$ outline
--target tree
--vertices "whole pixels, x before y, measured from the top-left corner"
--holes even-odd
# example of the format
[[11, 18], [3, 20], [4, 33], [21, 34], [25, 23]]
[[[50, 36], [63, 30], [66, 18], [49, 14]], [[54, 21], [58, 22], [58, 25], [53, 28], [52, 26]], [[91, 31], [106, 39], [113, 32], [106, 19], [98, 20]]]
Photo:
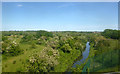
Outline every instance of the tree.
[[[36, 53], [33, 53], [27, 61], [26, 64], [27, 62], [26, 68], [27, 66], [27, 71], [30, 72], [49, 72], [54, 70], [54, 68], [58, 63], [55, 57], [58, 55], [53, 56], [54, 54], [52, 50], [50, 49], [45, 49], [41, 51], [40, 54]], [[52, 58], [52, 59], [51, 60], [51, 58]]]
[[21, 41], [22, 42], [28, 42], [32, 40], [33, 40], [33, 38], [34, 36], [30, 34], [25, 34]]
[[[24, 50], [20, 49], [19, 44], [11, 42], [8, 40], [6, 40], [2, 45], [2, 54], [5, 55], [12, 56], [16, 56], [23, 53], [23, 51]], [[8, 41], [9, 41], [9, 42], [8, 43]]]
[[108, 29], [104, 30], [104, 32], [100, 33], [107, 38], [118, 39], [120, 38], [118, 34], [119, 34], [120, 31], [118, 30], [117, 30]]
[[41, 30], [39, 31], [37, 31], [36, 36], [38, 38], [42, 36], [50, 37], [54, 37], [53, 36], [52, 32], [49, 32]]
[[8, 39], [7, 37], [2, 35], [2, 41], [4, 41]]
[[63, 45], [60, 49], [64, 51], [62, 52], [65, 52], [70, 53], [70, 50], [72, 50], [70, 46], [68, 45], [70, 44], [67, 44]]
[[17, 45], [11, 44], [11, 45], [10, 49], [8, 53], [12, 56], [16, 56], [23, 53], [23, 50], [20, 49], [19, 45]]

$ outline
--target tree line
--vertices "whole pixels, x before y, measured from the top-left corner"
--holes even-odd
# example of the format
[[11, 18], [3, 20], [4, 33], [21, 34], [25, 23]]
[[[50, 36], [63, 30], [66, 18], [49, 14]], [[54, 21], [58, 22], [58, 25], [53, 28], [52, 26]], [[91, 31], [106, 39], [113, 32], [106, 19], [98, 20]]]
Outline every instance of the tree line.
[[100, 33], [107, 38], [118, 39], [120, 39], [120, 30], [118, 30], [107, 29], [105, 30], [103, 31], [105, 32]]

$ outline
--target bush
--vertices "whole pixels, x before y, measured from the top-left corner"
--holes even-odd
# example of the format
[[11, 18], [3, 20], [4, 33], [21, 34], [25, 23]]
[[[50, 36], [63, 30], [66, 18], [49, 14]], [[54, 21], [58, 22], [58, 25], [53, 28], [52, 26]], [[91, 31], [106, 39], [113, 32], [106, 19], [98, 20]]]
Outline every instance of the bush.
[[5, 67], [8, 67], [6, 63]]
[[33, 35], [29, 34], [26, 34], [26, 36], [25, 34], [21, 40], [21, 42], [25, 42], [23, 43], [27, 42], [31, 42], [29, 41], [33, 40]]
[[18, 68], [17, 67], [16, 72], [22, 72], [22, 68]]
[[10, 49], [8, 53], [12, 56], [16, 56], [23, 53], [23, 49], [22, 51], [18, 45], [14, 45], [12, 44]]
[[[50, 71], [53, 66], [54, 68], [54, 66], [47, 63], [45, 59], [39, 59], [33, 60], [35, 59], [29, 59], [31, 60], [27, 61], [28, 66], [27, 69], [29, 72], [49, 72]], [[37, 58], [39, 58], [38, 56]]]
[[36, 47], [37, 46], [33, 43], [31, 46], [31, 48], [35, 49]]
[[8, 40], [8, 38], [7, 37], [2, 35], [2, 41]]
[[14, 59], [13, 64], [16, 64], [16, 61]]
[[70, 44], [67, 44], [63, 45], [60, 49], [64, 52], [70, 53], [70, 50], [72, 50], [70, 46], [68, 45]]
[[23, 53], [23, 52], [22, 48], [21, 50], [18, 44], [10, 43], [9, 44], [5, 43], [4, 42], [2, 49], [2, 54], [6, 56], [16, 56]]

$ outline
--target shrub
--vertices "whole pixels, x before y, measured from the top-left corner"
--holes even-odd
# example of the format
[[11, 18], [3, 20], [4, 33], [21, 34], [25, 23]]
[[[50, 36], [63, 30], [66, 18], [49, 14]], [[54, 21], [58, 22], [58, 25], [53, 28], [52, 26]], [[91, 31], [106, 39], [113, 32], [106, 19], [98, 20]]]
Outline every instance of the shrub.
[[5, 67], [8, 67], [6, 63]]
[[63, 45], [60, 49], [64, 51], [62, 52], [65, 52], [70, 53], [71, 47], [70, 48], [69, 44], [67, 44]]
[[23, 50], [20, 49], [19, 45], [16, 45], [12, 44], [8, 53], [12, 56], [16, 56], [23, 53]]
[[16, 72], [22, 72], [22, 68], [20, 68], [22, 67], [18, 68], [17, 67]]
[[16, 61], [14, 59], [13, 64], [16, 64]]
[[36, 47], [37, 46], [33, 43], [31, 46], [31, 48], [35, 49]]
[[26, 43], [27, 41], [27, 43], [32, 41], [34, 38], [34, 36], [30, 34], [25, 34], [21, 40], [20, 42], [22, 43]]

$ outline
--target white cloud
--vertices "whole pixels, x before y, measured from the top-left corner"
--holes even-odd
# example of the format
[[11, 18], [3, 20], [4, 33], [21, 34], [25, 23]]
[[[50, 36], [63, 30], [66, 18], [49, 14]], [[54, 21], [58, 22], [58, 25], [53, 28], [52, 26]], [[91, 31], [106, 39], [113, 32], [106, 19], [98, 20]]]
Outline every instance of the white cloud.
[[16, 6], [21, 7], [24, 6], [20, 4]]

